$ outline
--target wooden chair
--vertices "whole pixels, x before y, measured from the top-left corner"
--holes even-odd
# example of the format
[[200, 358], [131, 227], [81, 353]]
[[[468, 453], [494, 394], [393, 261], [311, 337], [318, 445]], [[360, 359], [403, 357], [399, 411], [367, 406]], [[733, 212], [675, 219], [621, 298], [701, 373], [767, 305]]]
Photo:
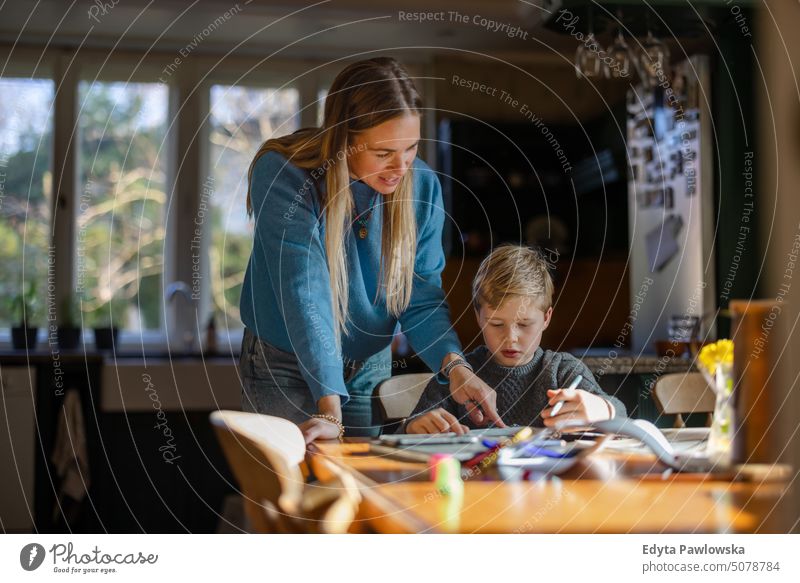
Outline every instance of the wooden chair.
[[710, 427], [715, 406], [716, 395], [708, 385], [701, 373], [675, 373], [661, 376], [657, 381], [653, 393], [655, 402], [661, 414], [675, 414], [674, 428], [685, 428], [685, 423], [682, 414], [693, 413], [708, 413], [707, 423]]
[[423, 391], [434, 375], [430, 373], [415, 373], [404, 375], [395, 376], [381, 383], [378, 388], [378, 394], [385, 418], [387, 424], [395, 423], [411, 415], [421, 396]]
[[215, 411], [209, 417], [243, 495], [246, 515], [253, 531], [261, 533], [334, 533], [347, 532], [356, 515], [361, 497], [353, 477], [343, 473], [324, 484], [305, 484], [305, 461], [306, 444], [299, 427], [285, 419], [264, 415], [234, 411]]

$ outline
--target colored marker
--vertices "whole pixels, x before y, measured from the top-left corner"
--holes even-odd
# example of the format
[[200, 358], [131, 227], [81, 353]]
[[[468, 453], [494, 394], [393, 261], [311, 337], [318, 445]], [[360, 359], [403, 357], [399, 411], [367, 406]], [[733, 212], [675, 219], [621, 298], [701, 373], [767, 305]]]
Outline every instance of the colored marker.
[[461, 476], [461, 465], [458, 460], [450, 456], [438, 459], [435, 465], [435, 489], [445, 495], [454, 496], [462, 494], [464, 486]]

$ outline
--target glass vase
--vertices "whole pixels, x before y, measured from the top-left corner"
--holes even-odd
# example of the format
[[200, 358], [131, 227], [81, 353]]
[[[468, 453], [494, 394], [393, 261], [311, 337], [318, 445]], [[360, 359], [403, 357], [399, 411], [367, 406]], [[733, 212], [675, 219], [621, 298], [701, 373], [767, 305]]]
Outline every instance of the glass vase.
[[732, 399], [733, 389], [733, 368], [731, 363], [721, 363], [717, 365], [712, 386], [716, 394], [715, 408], [707, 448], [707, 454], [717, 460], [717, 462], [725, 464], [730, 463], [731, 457], [733, 422], [733, 403]]

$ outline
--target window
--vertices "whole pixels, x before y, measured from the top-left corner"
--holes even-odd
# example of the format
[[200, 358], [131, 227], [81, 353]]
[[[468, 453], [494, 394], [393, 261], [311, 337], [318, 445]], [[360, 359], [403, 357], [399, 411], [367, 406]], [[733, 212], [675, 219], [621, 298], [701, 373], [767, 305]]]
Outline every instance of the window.
[[[173, 193], [175, 163], [199, 164], [196, 152], [174, 152], [168, 141], [178, 122], [170, 115], [170, 86], [137, 78], [135, 82], [32, 79], [15, 70], [14, 76], [0, 78], [0, 274], [0, 341], [5, 342], [8, 327], [20, 322], [19, 310], [8, 301], [33, 286], [38, 299], [32, 325], [46, 325], [51, 296], [59, 314], [66, 309], [84, 329], [113, 326], [135, 334], [137, 338], [122, 336], [123, 341], [143, 341], [148, 348], [161, 346], [176, 303], [167, 303], [164, 296], [165, 271], [195, 260], [195, 251], [167, 230], [202, 216], [205, 226], [199, 234], [201, 272], [209, 275], [199, 280], [199, 305], [205, 321], [213, 314], [219, 332], [240, 334], [239, 297], [253, 242], [253, 226], [245, 211], [248, 169], [256, 151], [267, 139], [290, 133], [300, 128], [301, 92], [297, 89], [220, 83], [210, 87], [207, 148], [199, 148], [207, 170], [200, 178], [197, 202], [201, 205], [195, 217], [181, 216], [167, 225], [169, 196]], [[70, 247], [70, 241], [54, 240], [68, 233], [73, 237], [71, 262], [59, 267], [59, 276], [73, 282], [71, 290], [60, 288], [48, 296], [50, 252], [59, 246]], [[74, 163], [76, 186], [64, 185], [65, 192], [74, 192], [74, 213], [52, 213], [58, 177], [69, 177]], [[63, 123], [71, 142], [63, 160], [53, 160], [54, 123]], [[175, 114], [181, 116], [201, 115], [202, 102]], [[64, 106], [57, 117], [55, 107], [71, 104], [70, 91], [78, 98], [75, 111]]]
[[244, 275], [252, 248], [253, 226], [245, 213], [249, 166], [258, 149], [267, 139], [291, 133], [299, 128], [300, 98], [297, 89], [276, 89], [215, 85], [211, 87], [209, 125], [209, 178], [204, 182], [202, 195], [211, 211], [210, 239], [207, 243], [211, 273], [211, 310], [218, 330], [240, 330], [243, 326], [239, 318], [239, 302]]
[[156, 83], [98, 82], [81, 81], [78, 86], [79, 106], [79, 189], [76, 204], [76, 235], [74, 279], [86, 327], [114, 326], [134, 331], [162, 329], [162, 282], [164, 249], [167, 159], [166, 137], [168, 105], [168, 88]]
[[48, 282], [48, 254], [50, 245], [52, 188], [52, 107], [54, 96], [54, 84], [51, 80], [16, 78], [0, 78], [0, 274], [0, 326], [5, 327], [18, 325], [22, 318], [18, 305], [9, 300], [31, 290], [35, 299], [33, 315], [27, 314], [29, 325], [43, 325], [46, 317], [44, 304]]
[[328, 90], [326, 89], [319, 89], [317, 97], [317, 127], [322, 127], [324, 120], [324, 111], [325, 101], [327, 96]]

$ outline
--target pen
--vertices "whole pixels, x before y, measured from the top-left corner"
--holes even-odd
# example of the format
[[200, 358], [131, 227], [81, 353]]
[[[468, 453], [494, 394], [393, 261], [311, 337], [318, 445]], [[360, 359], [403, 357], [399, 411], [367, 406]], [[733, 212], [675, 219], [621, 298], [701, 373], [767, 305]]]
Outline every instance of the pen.
[[[578, 388], [577, 387], [583, 379], [582, 375], [578, 374], [575, 378], [566, 389], [569, 390]], [[551, 412], [550, 417], [553, 417], [559, 412], [563, 405], [564, 401], [560, 401], [556, 403]]]
[[520, 429], [511, 439], [503, 439], [498, 441], [482, 440], [482, 445], [490, 449], [486, 451], [478, 454], [464, 463], [464, 467], [471, 468], [488, 459], [491, 464], [497, 457], [495, 454], [493, 459], [489, 458], [506, 446], [517, 444], [529, 439], [532, 435], [533, 431], [531, 427], [525, 426]]
[[568, 451], [561, 452], [552, 450], [542, 447], [527, 445], [517, 452], [517, 457], [536, 457], [534, 456], [547, 457], [557, 459], [564, 459], [572, 457], [576, 455], [578, 451], [575, 449]]

